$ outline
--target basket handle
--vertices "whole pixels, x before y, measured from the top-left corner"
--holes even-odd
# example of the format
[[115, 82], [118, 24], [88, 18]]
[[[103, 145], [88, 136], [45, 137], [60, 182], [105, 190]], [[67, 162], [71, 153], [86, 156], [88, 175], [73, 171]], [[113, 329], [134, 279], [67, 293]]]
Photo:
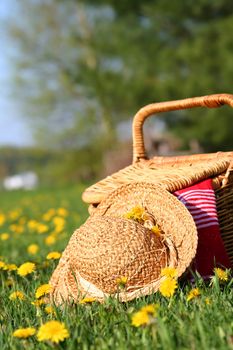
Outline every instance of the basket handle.
[[193, 108], [200, 107], [215, 108], [220, 107], [225, 104], [230, 105], [233, 109], [233, 95], [229, 94], [215, 94], [199, 97], [189, 98], [185, 99], [165, 102], [154, 103], [147, 105], [139, 110], [136, 114], [133, 121], [133, 163], [140, 161], [140, 159], [147, 159], [146, 155], [144, 143], [143, 130], [143, 125], [145, 120], [150, 116], [157, 113]]

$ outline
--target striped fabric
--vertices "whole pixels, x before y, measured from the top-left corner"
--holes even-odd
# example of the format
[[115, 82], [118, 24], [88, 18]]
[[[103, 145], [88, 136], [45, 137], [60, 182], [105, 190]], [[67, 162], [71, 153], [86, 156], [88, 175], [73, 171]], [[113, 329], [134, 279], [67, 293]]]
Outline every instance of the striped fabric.
[[214, 190], [210, 189], [204, 189], [200, 190], [188, 190], [180, 194], [175, 193], [177, 197], [186, 207], [190, 212], [196, 224], [197, 229], [211, 227], [209, 226], [214, 226], [218, 225], [218, 221], [215, 196]]
[[216, 205], [216, 201], [211, 179], [208, 179], [187, 188], [181, 190], [174, 193], [180, 201], [184, 204], [191, 214], [195, 222], [198, 232], [198, 244], [196, 257], [192, 265], [192, 270], [197, 270], [203, 277], [207, 277], [213, 274], [213, 268], [216, 266], [230, 268], [230, 262], [225, 249], [223, 243], [220, 233]]

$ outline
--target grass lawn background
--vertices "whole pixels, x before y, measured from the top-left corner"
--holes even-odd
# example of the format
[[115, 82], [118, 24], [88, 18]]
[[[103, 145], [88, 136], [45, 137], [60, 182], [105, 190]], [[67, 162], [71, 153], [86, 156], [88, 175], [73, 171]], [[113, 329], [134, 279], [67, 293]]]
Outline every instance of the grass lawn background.
[[[126, 303], [120, 303], [114, 299], [108, 299], [103, 305], [96, 302], [90, 304], [67, 306], [60, 308], [55, 308], [55, 314], [46, 314], [44, 305], [37, 307], [31, 304], [35, 299], [35, 292], [38, 286], [48, 282], [52, 272], [57, 264], [58, 260], [46, 260], [47, 254], [52, 251], [63, 251], [73, 231], [83, 223], [88, 215], [87, 206], [82, 203], [81, 196], [84, 186], [80, 186], [54, 190], [45, 190], [26, 192], [0, 193], [0, 260], [6, 263], [20, 265], [28, 261], [36, 263], [36, 271], [28, 276], [22, 277], [17, 275], [17, 271], [7, 271], [0, 268], [0, 349], [75, 349], [167, 349], [233, 349], [233, 301], [232, 278], [220, 285], [217, 279], [214, 284], [204, 283], [202, 279], [198, 277], [193, 285], [179, 280], [179, 287], [174, 296], [169, 300], [158, 293]], [[12, 336], [15, 329], [23, 327], [34, 327], [38, 329], [40, 325], [52, 319], [64, 322], [70, 336], [65, 341], [58, 344], [38, 341], [36, 335], [27, 339], [18, 339]], [[132, 315], [142, 307], [149, 304], [159, 304], [157, 315], [148, 326], [134, 327], [131, 323]], [[26, 300], [9, 300], [10, 294], [16, 290], [24, 293]], [[199, 288], [201, 295], [188, 302], [187, 297], [190, 290], [195, 287]], [[29, 244], [37, 244], [40, 248], [34, 256], [27, 251]], [[44, 232], [38, 233], [38, 227]]]

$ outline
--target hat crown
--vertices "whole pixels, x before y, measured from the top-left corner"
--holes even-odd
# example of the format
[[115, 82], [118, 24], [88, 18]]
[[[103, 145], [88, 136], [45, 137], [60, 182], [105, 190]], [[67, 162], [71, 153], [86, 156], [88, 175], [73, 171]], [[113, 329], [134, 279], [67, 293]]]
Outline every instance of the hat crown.
[[116, 280], [121, 276], [127, 277], [127, 283], [129, 289], [131, 285], [136, 285], [140, 287], [160, 277], [160, 270], [167, 265], [167, 256], [168, 258], [167, 248], [163, 240], [162, 236], [160, 237], [144, 226], [132, 220], [120, 218], [104, 216], [100, 217], [91, 218], [79, 229], [75, 231], [75, 247], [74, 247], [71, 261], [82, 277], [104, 291], [110, 293], [117, 291], [117, 285]]

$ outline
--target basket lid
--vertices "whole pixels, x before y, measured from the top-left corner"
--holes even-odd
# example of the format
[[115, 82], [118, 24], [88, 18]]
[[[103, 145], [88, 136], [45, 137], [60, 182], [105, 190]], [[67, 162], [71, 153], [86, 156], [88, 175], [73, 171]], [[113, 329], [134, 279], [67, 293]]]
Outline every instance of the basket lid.
[[130, 182], [150, 182], [161, 186], [170, 192], [174, 192], [181, 189], [192, 185], [202, 180], [219, 175], [226, 171], [233, 157], [233, 152], [218, 152], [214, 154], [208, 154], [187, 156], [171, 157], [155, 157], [149, 160], [142, 160], [127, 167], [107, 177], [87, 188], [82, 194], [82, 198], [85, 203], [94, 204], [98, 204], [103, 200], [115, 189]]

